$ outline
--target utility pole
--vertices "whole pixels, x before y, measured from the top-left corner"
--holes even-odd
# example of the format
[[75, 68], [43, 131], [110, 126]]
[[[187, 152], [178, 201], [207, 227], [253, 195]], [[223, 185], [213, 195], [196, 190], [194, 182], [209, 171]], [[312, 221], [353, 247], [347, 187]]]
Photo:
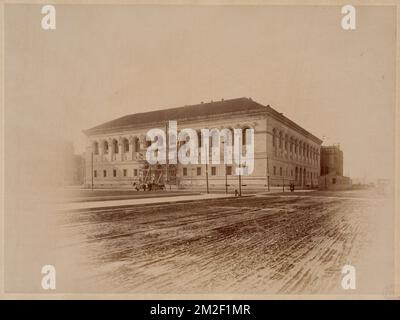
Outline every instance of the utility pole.
[[[168, 122], [166, 122], [166, 183], [170, 184], [169, 183], [169, 136], [168, 132], [169, 128]], [[166, 189], [166, 186], [165, 187]]]
[[268, 150], [269, 152], [268, 145], [268, 127], [269, 129], [268, 121], [268, 117], [265, 118], [266, 124], [265, 140], [266, 142], [265, 148], [266, 156], [266, 169], [267, 183], [267, 187], [268, 193], [270, 190], [270, 184], [269, 167], [269, 163]]
[[[224, 155], [225, 169], [225, 193], [228, 194], [228, 187], [227, 172], [227, 166], [225, 157], [225, 153]], [[226, 147], [225, 140], [222, 143], [223, 145], [224, 151]]]
[[209, 188], [208, 173], [208, 159], [206, 159], [206, 183], [207, 195], [209, 192]]
[[209, 153], [206, 147], [206, 145], [203, 141], [203, 146], [206, 153], [205, 152], [206, 158], [206, 181], [207, 189], [207, 193], [210, 193], [210, 190], [208, 188], [208, 157]]
[[91, 187], [92, 191], [94, 187], [94, 183], [93, 170], [93, 150], [91, 153]]
[[227, 195], [228, 193], [228, 187], [227, 172], [227, 166], [225, 163], [225, 191]]
[[242, 184], [241, 179], [241, 156], [242, 148], [240, 148], [239, 153], [239, 196], [243, 195], [242, 194], [241, 189]]

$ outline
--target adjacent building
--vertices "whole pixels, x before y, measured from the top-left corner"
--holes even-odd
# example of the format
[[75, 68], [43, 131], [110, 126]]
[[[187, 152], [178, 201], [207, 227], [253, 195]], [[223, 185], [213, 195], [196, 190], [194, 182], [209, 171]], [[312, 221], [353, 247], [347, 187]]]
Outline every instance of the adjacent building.
[[321, 176], [329, 174], [333, 174], [336, 175], [343, 176], [343, 153], [341, 149], [340, 150], [340, 145], [334, 145], [330, 146], [321, 146]]
[[169, 109], [133, 114], [116, 119], [84, 131], [87, 137], [85, 168], [85, 184], [89, 187], [92, 183], [96, 187], [116, 187], [129, 186], [136, 182], [160, 182], [182, 188], [205, 190], [207, 182], [210, 190], [224, 188], [228, 184], [230, 190], [238, 188], [239, 180], [235, 173], [235, 165], [218, 164], [199, 165], [149, 165], [145, 158], [146, 148], [150, 145], [145, 136], [149, 129], [157, 128], [165, 130], [168, 121], [177, 121], [178, 129], [191, 128], [199, 132], [203, 129], [254, 129], [254, 170], [251, 175], [241, 177], [242, 187], [253, 188], [265, 188], [293, 184], [299, 187], [318, 187], [320, 172], [320, 153], [322, 141], [308, 131], [268, 105], [263, 105], [248, 98], [237, 99], [223, 100]]
[[352, 183], [350, 178], [343, 175], [343, 153], [339, 145], [334, 145], [330, 146], [321, 146], [321, 171], [320, 176], [319, 187], [323, 189], [347, 189], [352, 187]]
[[84, 155], [79, 155], [74, 153], [73, 144], [69, 141], [63, 141], [58, 144], [59, 151], [61, 156], [60, 159], [60, 168], [58, 169], [62, 180], [61, 184], [65, 186], [73, 186], [82, 185], [84, 182], [85, 159]]

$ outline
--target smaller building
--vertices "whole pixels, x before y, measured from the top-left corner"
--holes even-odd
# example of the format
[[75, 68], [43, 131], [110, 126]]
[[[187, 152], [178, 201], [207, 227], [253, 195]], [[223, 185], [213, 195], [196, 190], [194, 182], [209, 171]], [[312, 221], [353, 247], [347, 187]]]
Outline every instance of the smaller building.
[[73, 186], [82, 185], [84, 182], [85, 158], [84, 154], [75, 154], [72, 142], [68, 141], [61, 141], [58, 147], [60, 148], [59, 152], [60, 160], [59, 169], [61, 180], [59, 185], [68, 186]]
[[340, 148], [340, 145], [334, 145], [330, 146], [321, 146], [321, 160], [320, 167], [321, 169], [319, 181], [319, 185], [320, 189], [337, 190], [344, 189], [348, 189], [352, 188], [352, 183], [351, 178], [343, 176], [343, 152]]
[[343, 153], [340, 149], [340, 145], [334, 145], [330, 146], [321, 146], [321, 176], [331, 174], [343, 176]]
[[352, 182], [350, 178], [345, 176], [342, 176], [331, 173], [323, 176], [320, 176], [319, 183], [320, 189], [335, 190], [343, 190], [352, 188]]

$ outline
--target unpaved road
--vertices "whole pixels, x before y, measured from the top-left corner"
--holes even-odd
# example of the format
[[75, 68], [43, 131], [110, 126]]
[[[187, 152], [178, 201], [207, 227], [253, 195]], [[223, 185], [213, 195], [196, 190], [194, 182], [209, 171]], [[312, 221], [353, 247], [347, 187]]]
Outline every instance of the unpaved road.
[[[60, 213], [60, 221], [64, 238], [58, 249], [61, 255], [67, 252], [80, 252], [79, 261], [81, 268], [80, 290], [87, 292], [130, 293], [231, 293], [235, 294], [308, 293], [341, 293], [341, 268], [348, 263], [360, 268], [360, 278], [364, 283], [358, 286], [368, 291], [377, 289], [365, 283], [374, 273], [374, 268], [390, 267], [380, 257], [379, 251], [391, 250], [384, 241], [390, 241], [390, 234], [385, 239], [382, 225], [391, 220], [391, 213], [387, 206], [387, 200], [375, 197], [371, 198], [362, 191], [353, 192], [290, 194], [260, 196], [185, 203], [151, 205], [109, 209], [98, 209]], [[391, 270], [387, 271], [377, 283], [378, 290], [386, 284], [390, 284]]]

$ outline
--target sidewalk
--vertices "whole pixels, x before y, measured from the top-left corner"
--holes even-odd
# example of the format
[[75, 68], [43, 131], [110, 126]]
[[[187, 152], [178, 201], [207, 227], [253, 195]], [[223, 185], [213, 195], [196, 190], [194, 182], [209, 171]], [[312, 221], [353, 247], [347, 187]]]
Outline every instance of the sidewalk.
[[58, 210], [80, 210], [85, 209], [104, 208], [108, 208], [124, 206], [144, 205], [149, 204], [156, 204], [167, 203], [180, 202], [191, 201], [204, 200], [215, 199], [230, 198], [235, 196], [228, 194], [199, 194], [197, 195], [186, 195], [166, 197], [166, 196], [161, 197], [157, 197], [136, 199], [118, 200], [98, 201], [78, 202], [66, 203], [58, 205]]

